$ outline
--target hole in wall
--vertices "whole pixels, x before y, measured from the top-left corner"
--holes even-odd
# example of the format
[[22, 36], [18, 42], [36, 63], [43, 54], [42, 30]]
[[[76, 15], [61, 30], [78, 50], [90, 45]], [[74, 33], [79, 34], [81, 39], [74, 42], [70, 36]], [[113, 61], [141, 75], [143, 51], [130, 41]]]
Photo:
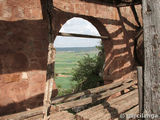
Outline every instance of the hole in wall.
[[[84, 56], [88, 56], [92, 57], [100, 55], [99, 50], [95, 47], [101, 45], [101, 39], [89, 38], [71, 37], [57, 36], [54, 43], [54, 47], [56, 48], [55, 69], [55, 79], [56, 85], [58, 88], [59, 93], [58, 95], [60, 96], [65, 95], [70, 93], [75, 92], [75, 86], [77, 86], [78, 82], [74, 81], [73, 82], [73, 77], [74, 69], [77, 68], [78, 64], [78, 61], [84, 58]], [[59, 32], [68, 33], [82, 34], [89, 35], [100, 36], [99, 32], [98, 31], [95, 26], [94, 26], [88, 21], [82, 18], [76, 17], [74, 17], [66, 22], [62, 27]], [[99, 76], [99, 73], [97, 73], [94, 70], [93, 72]]]

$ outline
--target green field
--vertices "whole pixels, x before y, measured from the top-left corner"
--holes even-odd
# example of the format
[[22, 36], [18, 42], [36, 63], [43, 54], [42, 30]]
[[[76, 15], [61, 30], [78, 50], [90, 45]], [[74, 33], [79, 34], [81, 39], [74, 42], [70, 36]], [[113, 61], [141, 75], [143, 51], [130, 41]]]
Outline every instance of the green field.
[[59, 89], [60, 87], [59, 92], [60, 90], [59, 95], [64, 95], [65, 93], [65, 92], [63, 94], [63, 90], [64, 91], [70, 91], [68, 92], [67, 93], [71, 92], [72, 90], [72, 86], [75, 86], [76, 83], [72, 81], [71, 82], [73, 67], [74, 69], [77, 65], [77, 61], [78, 61], [84, 57], [85, 55], [90, 54], [88, 55], [93, 56], [97, 54], [97, 51], [95, 50], [93, 51], [78, 51], [80, 52], [74, 51], [57, 51], [56, 54], [55, 71], [56, 75], [57, 73], [58, 75], [55, 80], [57, 86]]

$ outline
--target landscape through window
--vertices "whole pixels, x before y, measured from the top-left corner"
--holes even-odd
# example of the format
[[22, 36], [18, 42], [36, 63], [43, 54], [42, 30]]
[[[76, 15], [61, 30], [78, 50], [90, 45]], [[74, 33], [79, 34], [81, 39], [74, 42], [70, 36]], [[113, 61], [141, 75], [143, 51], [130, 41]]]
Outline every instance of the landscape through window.
[[[76, 68], [78, 63], [77, 62], [83, 58], [83, 57], [88, 55], [91, 57], [93, 57], [98, 54], [98, 50], [96, 47], [96, 46], [100, 46], [101, 42], [101, 39], [89, 38], [71, 37], [57, 36], [55, 42], [54, 41], [54, 46], [56, 49], [55, 71], [56, 75], [55, 80], [57, 88], [58, 88], [59, 94], [58, 93], [59, 96], [71, 93], [74, 91], [76, 84], [79, 84], [75, 81], [72, 81], [72, 75], [74, 71], [74, 68]], [[64, 24], [60, 30], [60, 32], [69, 33], [84, 34], [89, 35], [93, 35], [100, 36], [100, 35], [96, 28], [88, 21], [84, 19], [75, 17], [69, 20]]]

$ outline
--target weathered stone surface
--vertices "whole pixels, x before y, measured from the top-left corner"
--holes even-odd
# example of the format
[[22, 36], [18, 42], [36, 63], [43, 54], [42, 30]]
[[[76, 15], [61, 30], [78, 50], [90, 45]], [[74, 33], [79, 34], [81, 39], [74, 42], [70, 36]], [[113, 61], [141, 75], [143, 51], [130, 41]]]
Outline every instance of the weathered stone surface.
[[[56, 33], [60, 30], [61, 26], [66, 23], [66, 21], [74, 17], [81, 17], [87, 20], [93, 24], [97, 29], [101, 35], [107, 35], [111, 38], [108, 40], [103, 40], [103, 43], [105, 48], [106, 58], [104, 72], [104, 79], [106, 84], [112, 82], [116, 80], [120, 80], [128, 78], [135, 78], [136, 74], [135, 69], [136, 71], [135, 63], [136, 63], [134, 55], [134, 38], [136, 34], [136, 30], [137, 30], [139, 26], [134, 17], [134, 15], [131, 8], [130, 7], [126, 7], [120, 8], [118, 9], [110, 6], [92, 3], [92, 2], [89, 3], [81, 0], [69, 1], [61, 0], [63, 1], [54, 0], [54, 6], [59, 9], [61, 10], [55, 10], [54, 12], [53, 25], [54, 23]], [[137, 12], [138, 18], [141, 24], [142, 20], [141, 15], [141, 5], [136, 5], [135, 8]], [[94, 17], [89, 17], [92, 16]]]
[[[41, 3], [40, 0], [0, 0], [0, 89], [0, 115], [10, 113], [16, 112], [37, 106], [42, 104], [43, 100], [44, 87], [46, 78], [48, 43], [48, 25], [47, 21], [43, 20]], [[101, 35], [107, 35], [111, 38], [108, 40], [103, 40], [103, 42], [105, 49], [106, 58], [104, 72], [104, 79], [106, 84], [112, 82], [116, 80], [120, 80], [128, 78], [135, 78], [136, 74], [135, 71], [134, 48], [134, 38], [138, 25], [135, 19], [130, 7], [126, 7], [118, 9], [113, 7], [99, 4], [91, 3], [86, 2], [81, 0], [54, 0], [54, 4], [55, 8], [53, 15], [53, 32], [56, 36], [63, 24], [68, 20], [74, 17], [81, 17], [87, 20], [93, 24], [97, 29]], [[141, 20], [141, 6], [135, 6], [140, 22]], [[53, 92], [55, 96], [57, 93], [56, 87], [54, 82], [54, 90]]]
[[[43, 101], [43, 96], [45, 86], [47, 61], [48, 33], [47, 22], [42, 19], [42, 15], [41, 4], [40, 0], [23, 0], [25, 1], [17, 0], [18, 1], [10, 0], [0, 0], [0, 115], [7, 114], [20, 111], [25, 110], [29, 108], [33, 108], [37, 106], [42, 105]], [[55, 82], [54, 85], [54, 97], [57, 93]]]
[[15, 21], [24, 19], [35, 20], [42, 19], [42, 15], [41, 4], [40, 0], [22, 0], [24, 1], [18, 0], [1, 0], [0, 3], [0, 20], [13, 21]]

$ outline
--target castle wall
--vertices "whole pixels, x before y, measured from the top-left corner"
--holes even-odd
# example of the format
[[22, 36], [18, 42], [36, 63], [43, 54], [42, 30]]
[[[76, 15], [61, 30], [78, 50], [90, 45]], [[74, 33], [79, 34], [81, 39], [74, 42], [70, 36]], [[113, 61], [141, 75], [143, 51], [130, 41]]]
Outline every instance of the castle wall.
[[[48, 42], [48, 27], [49, 23], [44, 19], [45, 15], [42, 7], [44, 3], [39, 0], [0, 0], [0, 115], [7, 114], [24, 110], [38, 106], [42, 104], [43, 100], [43, 96], [45, 85], [47, 64]], [[52, 22], [53, 24], [53, 33], [55, 38], [63, 24], [68, 20], [74, 17], [80, 17], [85, 19], [92, 23], [97, 29], [101, 35], [108, 36], [110, 39], [102, 40], [105, 48], [106, 59], [104, 67], [104, 78], [105, 84], [124, 79], [129, 78], [135, 78], [136, 76], [135, 70], [134, 45], [134, 38], [137, 32], [139, 26], [130, 7], [117, 8], [102, 4], [97, 4], [93, 2], [87, 2], [80, 0], [54, 0], [53, 18]], [[137, 5], [135, 8], [139, 17], [139, 21], [141, 21], [141, 6]], [[53, 87], [54, 91], [54, 97], [57, 93], [56, 87], [55, 83]]]

